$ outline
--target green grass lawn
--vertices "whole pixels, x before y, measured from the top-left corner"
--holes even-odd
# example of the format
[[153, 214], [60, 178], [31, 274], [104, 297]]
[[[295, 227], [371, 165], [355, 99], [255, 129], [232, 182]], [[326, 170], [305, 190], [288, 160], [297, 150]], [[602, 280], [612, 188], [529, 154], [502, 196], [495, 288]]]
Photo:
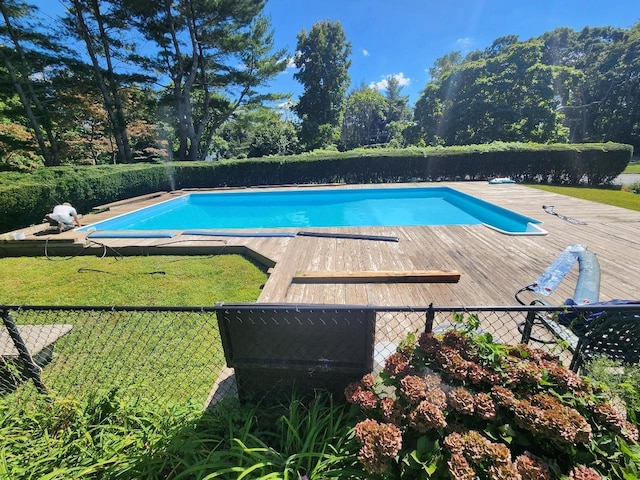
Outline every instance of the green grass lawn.
[[[72, 324], [72, 332], [56, 342], [54, 360], [43, 369], [42, 378], [49, 389], [56, 393], [80, 398], [98, 391], [116, 387], [123, 388], [133, 395], [143, 394], [151, 398], [203, 404], [220, 369], [225, 362], [216, 318], [214, 312], [188, 311], [99, 311], [88, 309], [54, 311], [46, 310], [12, 309], [12, 317], [17, 324]], [[256, 300], [266, 279], [266, 272], [240, 255], [217, 255], [213, 256], [155, 256], [105, 257], [84, 256], [71, 258], [0, 258], [1, 305], [85, 306], [212, 306], [217, 302], [247, 302]], [[17, 393], [27, 397], [32, 396], [30, 382], [22, 383], [11, 380], [10, 385], [20, 384], [28, 389], [20, 388]], [[7, 383], [0, 380], [0, 392]]]
[[623, 173], [628, 174], [640, 174], [640, 162], [636, 163], [630, 163], [626, 168]]
[[65, 305], [110, 305], [179, 306], [194, 306], [213, 305], [218, 301], [234, 302], [255, 301], [260, 293], [261, 287], [266, 281], [266, 272], [240, 255], [217, 255], [213, 256], [145, 256], [111, 257], [78, 256], [70, 259], [34, 257], [0, 258], [0, 282], [3, 286], [0, 295], [0, 304]]
[[624, 208], [632, 210], [640, 211], [640, 195], [627, 191], [608, 188], [565, 187], [533, 184], [527, 186], [551, 192], [592, 201]]

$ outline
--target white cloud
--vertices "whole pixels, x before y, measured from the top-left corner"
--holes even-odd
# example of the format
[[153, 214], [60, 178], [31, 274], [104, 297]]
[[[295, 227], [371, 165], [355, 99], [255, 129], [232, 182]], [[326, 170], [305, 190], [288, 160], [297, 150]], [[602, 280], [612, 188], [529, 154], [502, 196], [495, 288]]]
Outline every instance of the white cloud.
[[458, 38], [455, 43], [455, 48], [462, 50], [464, 52], [469, 51], [472, 47], [474, 43], [473, 39], [469, 37], [464, 37], [466, 38]]
[[290, 56], [292, 57], [286, 57], [279, 61], [284, 62], [286, 62], [286, 69], [279, 73], [281, 75], [290, 73], [289, 71], [295, 68], [296, 68], [295, 63], [295, 56]]
[[370, 56], [370, 54], [368, 50], [364, 49], [362, 51], [362, 55], [366, 57]]
[[386, 76], [381, 80], [377, 82], [372, 82], [369, 84], [369, 88], [380, 90], [385, 90], [388, 85], [388, 78], [392, 77], [398, 80], [399, 86], [403, 87], [404, 86], [408, 86], [411, 82], [411, 78], [405, 77], [403, 72], [399, 72], [399, 73], [391, 75]]

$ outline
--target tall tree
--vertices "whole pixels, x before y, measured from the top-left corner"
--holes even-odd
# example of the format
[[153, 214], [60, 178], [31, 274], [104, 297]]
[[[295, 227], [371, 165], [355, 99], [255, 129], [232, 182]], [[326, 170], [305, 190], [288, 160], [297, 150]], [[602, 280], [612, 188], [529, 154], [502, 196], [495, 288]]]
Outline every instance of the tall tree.
[[628, 30], [609, 27], [586, 28], [577, 33], [567, 29], [558, 29], [544, 34], [541, 38], [544, 42], [547, 50], [546, 57], [551, 64], [573, 69], [577, 72], [564, 88], [558, 92], [562, 100], [561, 108], [567, 119], [567, 124], [571, 130], [571, 140], [575, 142], [594, 141], [614, 141], [632, 144], [636, 147], [640, 147], [640, 43], [640, 22]]
[[425, 89], [417, 103], [414, 114], [416, 125], [413, 133], [418, 132], [425, 143], [463, 144], [482, 143], [494, 141], [521, 141], [550, 142], [562, 140], [566, 137], [561, 125], [563, 117], [557, 108], [558, 100], [553, 89], [554, 70], [541, 62], [542, 56], [542, 43], [537, 41], [517, 42], [510, 37], [495, 42], [484, 54], [475, 54], [460, 64], [453, 66]]
[[265, 0], [163, 0], [156, 2], [133, 0], [121, 0], [123, 7], [144, 37], [155, 46], [156, 52], [139, 60], [143, 66], [157, 75], [159, 83], [166, 87], [162, 100], [171, 110], [171, 122], [175, 123], [175, 129], [177, 148], [175, 152], [177, 159], [192, 160], [205, 159], [209, 153], [216, 130], [242, 106], [249, 106], [282, 97], [278, 95], [261, 94], [258, 89], [286, 68], [285, 51], [273, 52], [273, 36], [268, 19], [262, 16]]
[[409, 97], [401, 94], [402, 88], [399, 79], [395, 76], [391, 76], [386, 79], [386, 86], [384, 90], [384, 94], [386, 102], [385, 117], [385, 134], [382, 141], [386, 143], [391, 143], [395, 146], [402, 146], [403, 132], [408, 127], [411, 117], [411, 111], [408, 105]]
[[132, 163], [133, 157], [127, 131], [127, 117], [124, 107], [124, 100], [122, 94], [122, 80], [116, 73], [114, 62], [119, 50], [128, 48], [121, 39], [125, 37], [124, 32], [129, 26], [120, 13], [117, 3], [113, 1], [93, 0], [71, 0], [66, 21], [70, 33], [80, 39], [84, 44], [92, 66], [95, 81], [103, 97], [105, 109], [112, 127], [112, 131], [117, 147], [117, 154], [120, 163]]
[[0, 58], [10, 85], [18, 96], [46, 166], [60, 165], [60, 156], [53, 121], [43, 102], [46, 95], [41, 89], [47, 85], [42, 81], [45, 68], [52, 69], [62, 61], [57, 58], [65, 49], [45, 34], [42, 28], [30, 23], [34, 18], [35, 7], [18, 0], [2, 0], [0, 4], [0, 12], [3, 22], [0, 26]]
[[358, 89], [351, 92], [347, 97], [345, 111], [342, 124], [341, 145], [343, 149], [352, 149], [357, 147], [381, 143], [384, 141], [386, 121], [385, 112], [387, 105], [385, 98], [378, 90], [370, 88], [362, 84]]
[[293, 75], [303, 86], [304, 90], [295, 109], [302, 122], [300, 134], [302, 143], [309, 149], [325, 147], [333, 144], [337, 140], [345, 103], [345, 94], [350, 82], [348, 71], [350, 65], [351, 43], [346, 40], [346, 36], [340, 22], [322, 21], [314, 24], [308, 34], [304, 29], [298, 34], [297, 51], [295, 58], [295, 65], [299, 70]]

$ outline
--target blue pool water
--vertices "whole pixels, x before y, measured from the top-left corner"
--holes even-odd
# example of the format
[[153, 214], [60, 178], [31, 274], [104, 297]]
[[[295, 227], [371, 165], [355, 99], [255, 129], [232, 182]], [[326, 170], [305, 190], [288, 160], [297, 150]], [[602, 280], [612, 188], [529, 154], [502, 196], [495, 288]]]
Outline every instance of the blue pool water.
[[80, 230], [108, 230], [113, 231], [223, 229], [302, 228], [309, 227], [458, 225], [471, 225], [484, 224], [508, 234], [542, 234], [547, 233], [536, 225], [541, 222], [476, 198], [448, 187], [405, 187], [401, 188], [330, 189], [302, 189], [279, 191], [230, 191], [210, 193], [192, 193], [104, 221], [84, 227]]

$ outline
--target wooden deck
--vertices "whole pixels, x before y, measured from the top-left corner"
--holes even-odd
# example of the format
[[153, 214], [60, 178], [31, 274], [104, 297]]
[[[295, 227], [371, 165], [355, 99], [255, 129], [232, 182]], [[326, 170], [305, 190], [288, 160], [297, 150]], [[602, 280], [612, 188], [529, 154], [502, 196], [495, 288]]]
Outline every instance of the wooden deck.
[[[244, 253], [268, 267], [270, 275], [258, 302], [378, 305], [383, 306], [485, 306], [516, 304], [514, 293], [537, 277], [567, 245], [577, 243], [587, 245], [589, 250], [597, 254], [601, 268], [601, 299], [639, 298], [640, 261], [637, 255], [640, 238], [640, 212], [580, 200], [514, 184], [489, 185], [485, 182], [437, 183], [437, 186], [448, 186], [544, 222], [542, 226], [549, 234], [541, 236], [506, 235], [483, 226], [320, 228], [304, 229], [310, 231], [399, 237], [397, 242], [300, 236], [269, 238], [216, 237], [185, 235], [178, 231], [173, 238], [117, 238], [89, 240], [86, 233], [43, 234], [44, 224], [20, 230], [27, 238], [14, 241], [11, 233], [5, 234], [0, 242], [0, 256], [43, 255], [46, 247], [48, 255], [101, 254], [105, 245], [124, 254], [177, 254]], [[297, 272], [405, 272], [430, 270], [455, 271], [461, 273], [458, 283], [398, 282], [292, 282]], [[183, 192], [171, 192], [135, 199], [132, 203], [120, 202], [99, 213], [84, 216], [83, 223], [88, 224], [170, 198]], [[550, 304], [559, 304], [572, 295], [577, 277], [577, 264], [549, 300]], [[544, 212], [542, 205], [553, 205], [557, 213], [583, 221], [586, 225], [576, 225]], [[353, 184], [343, 188], [362, 188]]]

